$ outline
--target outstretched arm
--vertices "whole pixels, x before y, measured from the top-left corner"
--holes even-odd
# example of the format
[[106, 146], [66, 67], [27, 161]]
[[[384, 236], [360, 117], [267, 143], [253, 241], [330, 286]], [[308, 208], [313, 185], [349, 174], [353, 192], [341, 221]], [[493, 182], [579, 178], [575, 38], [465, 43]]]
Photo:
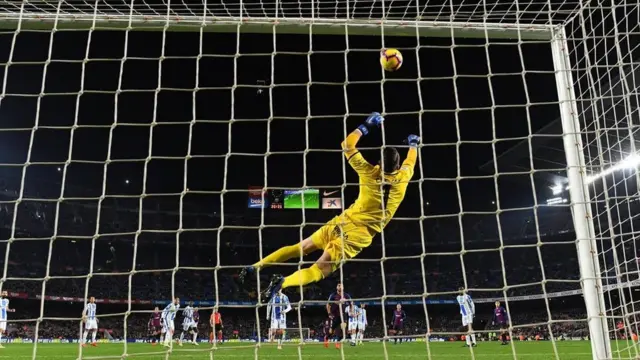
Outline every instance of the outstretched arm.
[[342, 149], [345, 150], [345, 156], [349, 159], [358, 152], [356, 146], [359, 140], [363, 135], [367, 135], [371, 129], [377, 128], [381, 126], [382, 122], [384, 121], [384, 117], [377, 112], [372, 112], [368, 117], [363, 124], [359, 125], [357, 129], [353, 131], [347, 136], [342, 143]]
[[420, 141], [420, 137], [416, 135], [409, 135], [406, 141], [410, 146], [408, 151], [407, 156], [402, 165], [401, 169], [406, 170], [411, 170], [412, 173], [417, 160], [418, 153], [417, 148]]
[[356, 146], [363, 134], [360, 129], [355, 129], [344, 139], [341, 145], [345, 156], [348, 160], [350, 158], [358, 152]]
[[352, 168], [357, 172], [359, 176], [368, 176], [373, 172], [374, 166], [367, 162], [357, 149], [356, 146], [361, 137], [368, 134], [370, 130], [379, 127], [385, 119], [379, 113], [374, 112], [356, 129], [350, 133], [342, 143], [342, 149], [344, 150], [344, 154]]

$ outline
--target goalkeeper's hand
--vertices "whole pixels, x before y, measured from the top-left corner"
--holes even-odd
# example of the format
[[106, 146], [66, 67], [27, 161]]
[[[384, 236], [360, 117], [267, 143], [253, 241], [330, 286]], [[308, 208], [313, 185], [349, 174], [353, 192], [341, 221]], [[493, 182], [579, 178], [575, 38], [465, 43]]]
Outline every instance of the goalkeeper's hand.
[[420, 142], [420, 137], [417, 135], [412, 134], [408, 136], [406, 140], [406, 143], [413, 147], [417, 147]]
[[369, 117], [365, 120], [364, 124], [360, 125], [358, 128], [361, 132], [363, 135], [367, 135], [370, 129], [377, 128], [375, 127], [380, 127], [383, 122], [384, 122], [384, 118], [381, 114], [377, 112], [374, 112], [369, 115]]

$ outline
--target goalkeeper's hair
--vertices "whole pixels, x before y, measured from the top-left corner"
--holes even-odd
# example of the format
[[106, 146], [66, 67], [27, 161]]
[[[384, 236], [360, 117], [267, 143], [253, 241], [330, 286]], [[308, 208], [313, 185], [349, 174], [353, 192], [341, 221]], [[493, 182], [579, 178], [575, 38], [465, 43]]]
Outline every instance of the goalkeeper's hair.
[[383, 160], [382, 158], [383, 172], [386, 173], [392, 173], [396, 171], [400, 168], [400, 157], [399, 153], [396, 148], [390, 147], [385, 147], [383, 150]]

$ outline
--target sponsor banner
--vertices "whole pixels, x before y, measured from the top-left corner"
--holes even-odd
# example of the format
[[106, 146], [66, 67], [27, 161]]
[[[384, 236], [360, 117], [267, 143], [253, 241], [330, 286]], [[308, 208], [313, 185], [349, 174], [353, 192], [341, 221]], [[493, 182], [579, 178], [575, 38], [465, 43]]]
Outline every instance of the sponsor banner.
[[326, 189], [322, 191], [322, 197], [325, 198], [341, 198], [341, 190], [339, 189]]
[[[44, 299], [50, 301], [55, 301], [78, 302], [85, 302], [84, 298], [78, 297], [51, 296], [45, 296]], [[130, 300], [124, 299], [98, 299], [98, 297], [95, 301], [100, 304], [128, 304]], [[154, 303], [150, 300], [131, 300], [131, 304], [151, 304]], [[22, 298], [26, 299], [30, 298], [39, 300], [42, 299], [42, 295], [35, 295], [34, 297], [30, 297], [26, 294]]]
[[[553, 298], [582, 295], [582, 289], [570, 290], [550, 293], [508, 297], [508, 301], [518, 301], [537, 300], [547, 298]], [[457, 304], [456, 300], [450, 299], [425, 299], [424, 301], [420, 300], [409, 300], [399, 301], [390, 300], [385, 302], [385, 305], [394, 305], [398, 303], [404, 305], [421, 305], [424, 303], [437, 305], [444, 304], [448, 305], [453, 304]], [[640, 286], [640, 279], [628, 282], [603, 286], [604, 291], [611, 291], [620, 288], [633, 287]], [[221, 301], [217, 304], [222, 305], [240, 307], [251, 307], [255, 306], [255, 302], [239, 301]], [[84, 298], [74, 297], [52, 296], [45, 296], [43, 299], [53, 301], [65, 301], [84, 302]], [[216, 304], [216, 300], [183, 300], [182, 304], [192, 303], [199, 306], [212, 307]], [[167, 299], [163, 300], [132, 300], [131, 304], [147, 304], [166, 305], [170, 300]], [[128, 304], [129, 301], [125, 299], [96, 299], [96, 303], [111, 304]], [[42, 299], [40, 295], [31, 296], [27, 293], [10, 292], [10, 297], [29, 299]], [[504, 297], [493, 297], [489, 298], [474, 298], [474, 302], [481, 303], [491, 303], [497, 301], [504, 301]], [[304, 303], [307, 306], [326, 306], [327, 301], [309, 301]], [[361, 303], [369, 305], [382, 305], [382, 301], [362, 301]]]
[[338, 210], [342, 209], [342, 202], [341, 198], [337, 197], [334, 197], [330, 198], [323, 198], [322, 201], [322, 209], [338, 209]]
[[[266, 191], [264, 191], [262, 187], [254, 186], [249, 186], [248, 208], [267, 208], [269, 205], [268, 195]], [[264, 199], [262, 198], [264, 193]]]

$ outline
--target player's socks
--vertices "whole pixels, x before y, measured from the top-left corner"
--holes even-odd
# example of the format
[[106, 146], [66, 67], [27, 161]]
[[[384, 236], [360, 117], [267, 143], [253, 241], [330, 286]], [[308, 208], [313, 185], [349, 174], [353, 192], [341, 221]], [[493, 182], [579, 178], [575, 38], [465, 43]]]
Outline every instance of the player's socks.
[[471, 338], [468, 334], [466, 337], [465, 335], [466, 344], [467, 346], [471, 346]]
[[355, 344], [356, 340], [356, 335], [357, 334], [353, 333], [351, 335], [351, 343], [354, 344]]
[[301, 244], [299, 243], [297, 244], [283, 247], [275, 251], [253, 265], [254, 268], [260, 268], [275, 263], [283, 263], [295, 257], [300, 257], [301, 251]]
[[323, 279], [323, 275], [320, 269], [317, 264], [314, 264], [310, 267], [305, 269], [301, 269], [286, 277], [283, 282], [281, 288], [295, 287], [304, 286], [310, 283], [318, 282]]
[[192, 338], [192, 342], [195, 344], [197, 344], [197, 334], [198, 333], [194, 332]]
[[97, 331], [93, 331], [92, 334], [92, 343], [94, 343], [95, 345], [96, 341], [96, 337]]
[[88, 331], [85, 330], [84, 334], [83, 332], [82, 342], [83, 344], [87, 342], [86, 341], [88, 335]]

